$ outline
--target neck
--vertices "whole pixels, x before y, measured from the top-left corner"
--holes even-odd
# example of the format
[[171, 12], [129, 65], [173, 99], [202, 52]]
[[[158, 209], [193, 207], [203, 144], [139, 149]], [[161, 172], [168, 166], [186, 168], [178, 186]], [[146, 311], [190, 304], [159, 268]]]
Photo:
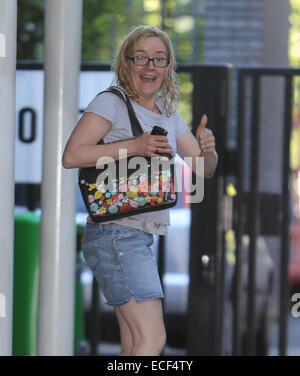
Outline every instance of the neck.
[[156, 113], [160, 113], [160, 111], [156, 105], [155, 102], [155, 97], [151, 98], [148, 98], [140, 97], [136, 99], [136, 102], [140, 105], [151, 111]]

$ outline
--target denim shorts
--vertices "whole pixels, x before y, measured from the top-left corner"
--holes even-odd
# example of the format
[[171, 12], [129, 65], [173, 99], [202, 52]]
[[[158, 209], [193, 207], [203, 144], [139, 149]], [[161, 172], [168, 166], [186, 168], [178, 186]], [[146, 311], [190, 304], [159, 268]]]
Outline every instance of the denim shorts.
[[87, 223], [84, 232], [82, 247], [82, 251], [86, 262], [93, 272], [107, 301], [107, 304], [112, 306], [126, 304], [132, 297], [138, 302], [151, 299], [164, 297], [158, 272], [156, 259], [151, 248], [153, 241], [153, 235], [136, 228], [114, 224], [93, 224]]

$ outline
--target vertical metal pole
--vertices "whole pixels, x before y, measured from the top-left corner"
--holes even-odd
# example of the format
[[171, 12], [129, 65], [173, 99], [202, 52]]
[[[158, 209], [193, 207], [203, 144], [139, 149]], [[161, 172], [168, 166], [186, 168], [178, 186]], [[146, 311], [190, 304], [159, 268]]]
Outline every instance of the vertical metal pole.
[[251, 169], [249, 215], [250, 228], [249, 232], [250, 238], [250, 242], [248, 254], [248, 281], [247, 304], [247, 331], [246, 354], [249, 355], [255, 355], [256, 347], [256, 281], [257, 237], [259, 233], [259, 223], [260, 205], [258, 188], [259, 190], [259, 178], [258, 174], [259, 170], [260, 150], [260, 129], [259, 125], [260, 117], [260, 76], [253, 76], [252, 79], [253, 83], [252, 96], [252, 112], [251, 137]]
[[241, 70], [238, 73], [238, 147], [238, 165], [237, 188], [237, 201], [236, 246], [235, 284], [234, 287], [234, 312], [233, 335], [233, 355], [239, 356], [242, 352], [242, 306], [243, 284], [242, 266], [243, 260], [243, 246], [242, 241], [244, 230], [244, 223], [245, 219], [244, 215], [245, 211], [244, 204], [244, 162], [245, 116], [245, 76]]
[[17, 0], [0, 0], [0, 113], [1, 121], [0, 130], [1, 134], [0, 139], [0, 187], [1, 191], [0, 210], [0, 316], [0, 356], [11, 355], [12, 351], [13, 287], [13, 267], [14, 245], [14, 173], [15, 119], [15, 92], [16, 60]]
[[[190, 262], [189, 266], [190, 276], [187, 333], [187, 345], [188, 355], [219, 355], [221, 350], [220, 342], [222, 330], [221, 314], [222, 310], [222, 301], [220, 297], [222, 286], [222, 279], [220, 275], [223, 271], [221, 267], [222, 257], [222, 238], [223, 226], [222, 222], [223, 210], [223, 196], [224, 182], [222, 172], [222, 162], [217, 169], [214, 179], [205, 181], [205, 200], [199, 204], [193, 204], [192, 211], [190, 245]], [[219, 141], [217, 150], [219, 154], [219, 160], [222, 161], [225, 148], [224, 139], [225, 141], [224, 130], [226, 126], [228, 91], [228, 76], [230, 71], [228, 67], [195, 67], [193, 80], [194, 84], [193, 99], [193, 130], [195, 130], [202, 113], [207, 113], [210, 126]]]
[[284, 151], [282, 167], [282, 191], [283, 209], [281, 246], [280, 265], [281, 269], [280, 276], [280, 316], [279, 339], [279, 356], [286, 356], [287, 344], [287, 330], [288, 308], [289, 301], [288, 294], [289, 290], [288, 279], [289, 251], [290, 252], [289, 232], [290, 218], [290, 197], [289, 190], [290, 168], [290, 142], [292, 123], [293, 86], [293, 80], [292, 76], [287, 76], [285, 80], [285, 103], [284, 126], [284, 130], [283, 149]]
[[76, 207], [75, 183], [75, 170], [64, 170], [62, 166], [62, 155], [65, 144], [77, 120], [78, 108], [78, 86], [80, 66], [82, 11], [82, 0], [47, 0], [45, 12], [45, 96], [44, 125], [43, 174], [41, 196], [41, 207], [42, 211], [41, 224], [39, 310], [38, 331], [38, 355], [73, 355], [75, 271], [76, 241], [75, 211]]

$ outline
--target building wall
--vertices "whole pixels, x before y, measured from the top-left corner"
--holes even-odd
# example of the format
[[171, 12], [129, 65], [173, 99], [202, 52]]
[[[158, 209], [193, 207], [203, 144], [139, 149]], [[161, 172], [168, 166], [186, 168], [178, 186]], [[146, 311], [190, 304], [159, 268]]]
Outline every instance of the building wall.
[[205, 21], [204, 44], [204, 58], [206, 63], [227, 63], [250, 64], [258, 64], [263, 62], [263, 43], [264, 21], [264, 2], [261, 0], [206, 0], [205, 7]]
[[[231, 63], [235, 66], [256, 66], [260, 65], [275, 66], [288, 66], [288, 43], [289, 23], [288, 19], [290, 9], [289, 0], [206, 0], [204, 15], [205, 22], [204, 33], [204, 63]], [[273, 78], [262, 78], [261, 123], [261, 148], [263, 152], [260, 171], [261, 179], [261, 190], [279, 192], [281, 188], [280, 174], [278, 168], [281, 164], [281, 156], [278, 152], [281, 148], [283, 126], [282, 122], [284, 97], [284, 83], [282, 78]], [[229, 132], [229, 147], [236, 147], [237, 112], [236, 103], [237, 87], [236, 76], [234, 71], [232, 88], [231, 125]], [[250, 147], [250, 139], [245, 146]]]

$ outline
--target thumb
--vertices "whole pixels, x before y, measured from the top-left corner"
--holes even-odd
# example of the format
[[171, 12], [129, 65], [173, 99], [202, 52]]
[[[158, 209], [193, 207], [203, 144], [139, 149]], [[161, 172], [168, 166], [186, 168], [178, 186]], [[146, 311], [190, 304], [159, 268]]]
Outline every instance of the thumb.
[[202, 130], [203, 129], [206, 127], [207, 121], [208, 119], [206, 114], [203, 114], [203, 115], [200, 122], [199, 126]]

